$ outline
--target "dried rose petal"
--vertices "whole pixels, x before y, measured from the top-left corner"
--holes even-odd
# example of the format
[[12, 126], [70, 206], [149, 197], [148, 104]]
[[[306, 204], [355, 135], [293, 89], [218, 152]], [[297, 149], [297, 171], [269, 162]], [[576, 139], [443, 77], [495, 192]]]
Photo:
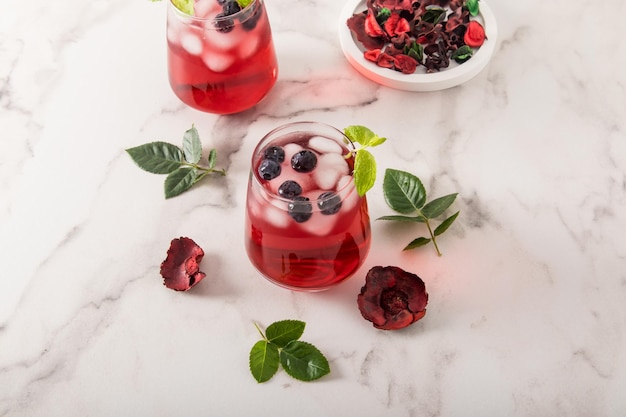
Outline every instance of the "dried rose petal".
[[466, 31], [464, 37], [465, 44], [471, 47], [475, 48], [479, 47], [483, 44], [486, 37], [484, 28], [478, 21], [472, 21], [468, 23]]
[[366, 11], [365, 12], [352, 15], [347, 21], [347, 25], [356, 36], [359, 42], [368, 50], [375, 49], [379, 49], [383, 47], [385, 43], [384, 39], [377, 37], [372, 37], [367, 34], [365, 28]]
[[401, 17], [399, 13], [392, 13], [389, 18], [385, 21], [384, 25], [384, 29], [387, 34], [391, 37], [398, 35], [403, 34], [410, 31], [410, 27], [408, 21]]
[[412, 74], [416, 69], [418, 62], [413, 58], [404, 54], [394, 55], [394, 65], [396, 70], [401, 72], [405, 74]]
[[184, 291], [188, 290], [203, 279], [207, 275], [199, 270], [199, 265], [204, 255], [203, 251], [192, 239], [185, 237], [171, 240], [166, 259], [161, 264], [160, 269], [160, 273], [164, 279], [164, 285], [169, 288], [178, 291]]
[[372, 322], [375, 328], [386, 330], [392, 330], [404, 328], [425, 316], [428, 297], [424, 282], [416, 275], [405, 271], [398, 267], [390, 266], [386, 267], [376, 266], [371, 268], [366, 277], [366, 282], [357, 298], [357, 303], [362, 316], [367, 320]]

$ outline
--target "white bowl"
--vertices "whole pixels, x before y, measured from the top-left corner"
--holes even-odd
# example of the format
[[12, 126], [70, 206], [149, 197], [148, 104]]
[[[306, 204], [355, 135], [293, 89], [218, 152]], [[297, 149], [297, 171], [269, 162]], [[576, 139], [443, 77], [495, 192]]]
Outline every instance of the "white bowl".
[[433, 73], [426, 73], [423, 66], [418, 66], [418, 70], [412, 74], [404, 74], [398, 71], [381, 67], [365, 59], [363, 55], [365, 50], [345, 23], [354, 14], [366, 10], [366, 0], [348, 0], [340, 15], [339, 24], [339, 33], [340, 43], [344, 54], [349, 62], [359, 73], [378, 84], [397, 89], [409, 91], [435, 91], [450, 88], [466, 82], [478, 74], [488, 63], [494, 53], [497, 37], [497, 27], [495, 17], [485, 0], [480, 0], [480, 13], [476, 18], [485, 28], [486, 39], [482, 46], [478, 48], [470, 59], [462, 64], [458, 64], [451, 59], [449, 67]]

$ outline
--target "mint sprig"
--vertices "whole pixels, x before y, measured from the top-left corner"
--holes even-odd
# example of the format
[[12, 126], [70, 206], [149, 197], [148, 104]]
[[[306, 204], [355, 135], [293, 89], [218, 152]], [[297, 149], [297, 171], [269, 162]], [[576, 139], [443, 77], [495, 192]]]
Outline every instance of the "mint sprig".
[[408, 250], [423, 246], [432, 241], [438, 256], [442, 256], [435, 238], [441, 235], [449, 228], [459, 215], [459, 211], [446, 218], [433, 230], [431, 221], [440, 216], [450, 207], [457, 197], [457, 193], [446, 195], [427, 202], [427, 193], [420, 179], [416, 176], [407, 172], [393, 169], [387, 169], [384, 176], [383, 189], [384, 198], [389, 207], [402, 215], [381, 216], [378, 220], [387, 220], [409, 222], [424, 223], [427, 227], [430, 237], [419, 237], [411, 241], [403, 250]]
[[159, 174], [167, 174], [164, 185], [165, 199], [174, 197], [188, 190], [208, 175], [215, 173], [225, 176], [226, 170], [216, 168], [217, 153], [215, 149], [211, 149], [206, 160], [202, 160], [202, 145], [196, 128], [193, 126], [183, 134], [183, 144], [182, 148], [169, 143], [160, 141], [152, 142], [125, 150], [140, 168], [148, 172]]
[[305, 323], [297, 320], [284, 320], [275, 322], [268, 326], [264, 334], [256, 323], [254, 324], [263, 339], [255, 343], [250, 351], [249, 360], [250, 371], [257, 382], [262, 383], [272, 378], [281, 365], [288, 375], [298, 380], [305, 381], [312, 381], [320, 378], [331, 371], [327, 359], [313, 344], [299, 340], [304, 331]]
[[354, 155], [355, 159], [353, 177], [358, 194], [362, 196], [373, 187], [376, 179], [376, 162], [373, 155], [365, 148], [378, 146], [386, 141], [386, 138], [379, 136], [365, 126], [357, 125], [353, 125], [344, 128], [344, 134], [353, 142], [357, 143], [361, 146], [354, 150], [348, 156]]

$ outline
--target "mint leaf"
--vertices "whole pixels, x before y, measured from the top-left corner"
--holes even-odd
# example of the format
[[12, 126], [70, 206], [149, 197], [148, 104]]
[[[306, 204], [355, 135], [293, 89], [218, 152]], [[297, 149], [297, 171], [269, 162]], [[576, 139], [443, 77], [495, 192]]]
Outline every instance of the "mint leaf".
[[249, 5], [252, 1], [253, 0], [236, 0], [239, 5], [241, 9], [243, 9]]
[[181, 11], [191, 16], [195, 15], [194, 14], [194, 0], [172, 0], [172, 3]]
[[192, 164], [196, 164], [200, 161], [202, 153], [202, 148], [199, 136], [196, 129], [193, 125], [192, 128], [186, 131], [183, 137], [183, 150], [186, 161]]
[[386, 203], [395, 211], [403, 214], [407, 214], [415, 212], [422, 208], [426, 199], [426, 192], [424, 187], [419, 178], [407, 172], [391, 169], [387, 169], [385, 173], [383, 185], [383, 192]]
[[182, 162], [183, 156], [181, 149], [169, 143], [157, 141], [127, 149], [126, 151], [140, 168], [146, 171], [157, 174], [168, 174], [174, 171], [180, 167]]
[[427, 244], [431, 241], [431, 239], [423, 237], [419, 237], [410, 242], [403, 250], [408, 250], [423, 246]]
[[459, 214], [459, 211], [458, 211], [443, 221], [434, 231], [434, 236], [438, 236], [445, 232], [457, 218]]
[[250, 352], [249, 359], [249, 364], [250, 370], [254, 378], [260, 383], [267, 381], [276, 373], [280, 365], [278, 348], [265, 340], [259, 340], [253, 347]]
[[289, 343], [300, 338], [304, 331], [305, 327], [305, 322], [294, 320], [283, 320], [271, 324], [266, 330], [266, 337], [268, 341], [280, 347], [283, 347]]
[[357, 152], [355, 158], [354, 171], [353, 175], [356, 188], [359, 196], [362, 196], [373, 187], [376, 179], [376, 163], [372, 153], [362, 149]]
[[164, 185], [165, 198], [168, 199], [177, 196], [191, 188], [191, 186], [195, 183], [197, 176], [196, 170], [189, 168], [179, 168], [179, 169], [171, 173], [166, 177]]
[[457, 194], [455, 193], [438, 198], [430, 202], [423, 206], [421, 210], [422, 215], [427, 218], [431, 219], [440, 216], [445, 210], [449, 208], [456, 198]]
[[280, 351], [280, 362], [287, 373], [294, 378], [303, 381], [310, 381], [318, 379], [331, 371], [327, 360], [323, 354], [314, 346], [306, 342], [296, 340], [291, 342]]
[[369, 143], [372, 138], [376, 136], [375, 133], [368, 128], [364, 126], [355, 125], [344, 128], [344, 134], [353, 142], [355, 142], [363, 146], [365, 146]]

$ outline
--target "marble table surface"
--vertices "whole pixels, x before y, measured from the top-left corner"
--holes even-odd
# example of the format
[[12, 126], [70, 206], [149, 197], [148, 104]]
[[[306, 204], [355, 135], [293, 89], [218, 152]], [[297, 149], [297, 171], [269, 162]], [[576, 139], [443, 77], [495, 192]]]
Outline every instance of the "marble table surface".
[[[623, 0], [553, 2], [488, 0], [499, 25], [497, 44], [491, 63], [468, 83], [446, 90], [417, 94], [378, 86], [358, 74], [343, 57], [337, 37], [337, 16], [345, 3], [335, 0], [267, 0], [280, 67], [278, 82], [265, 101], [252, 110], [232, 117], [205, 114], [181, 105], [168, 86], [165, 59], [165, 4], [141, 0], [45, 1], [4, 0], [0, 23], [0, 417], [12, 416], [573, 416], [626, 416], [626, 45], [619, 36], [626, 10]], [[430, 246], [402, 252], [405, 243], [425, 230], [374, 220], [371, 254], [354, 277], [334, 289], [319, 293], [290, 292], [263, 280], [246, 259], [243, 243], [245, 192], [250, 154], [259, 137], [278, 125], [295, 120], [315, 120], [339, 127], [362, 123], [390, 140], [375, 150], [379, 165], [378, 184], [367, 194], [372, 219], [392, 213], [383, 200], [381, 181], [385, 167], [405, 170], [420, 177], [433, 197], [458, 191], [459, 219], [440, 239], [441, 258]], [[157, 139], [177, 143], [194, 123], [206, 149], [217, 148], [218, 164], [228, 169], [227, 177], [207, 182], [169, 201], [163, 197], [163, 178], [137, 169], [124, 149]], [[248, 352], [259, 336], [253, 322], [265, 326], [282, 318], [306, 321], [305, 338], [321, 349], [330, 361], [331, 374], [312, 383], [297, 382], [282, 371], [265, 384], [256, 383], [248, 369]], [[361, 317], [355, 301], [368, 269], [376, 265], [397, 265], [424, 278], [430, 297], [427, 315], [403, 331], [379, 331]], [[201, 266], [208, 276], [188, 293], [165, 289], [158, 269], [172, 238], [189, 235], [207, 252]]]

